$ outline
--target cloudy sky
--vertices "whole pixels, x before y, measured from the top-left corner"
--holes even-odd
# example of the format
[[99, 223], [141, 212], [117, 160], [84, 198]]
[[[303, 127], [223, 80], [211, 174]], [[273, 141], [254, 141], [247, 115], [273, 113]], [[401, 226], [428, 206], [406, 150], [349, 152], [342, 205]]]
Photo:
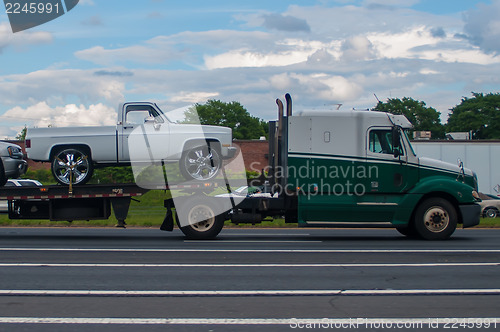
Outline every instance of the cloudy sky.
[[290, 91], [296, 108], [335, 108], [338, 103], [344, 108], [369, 108], [376, 104], [375, 93], [379, 99], [410, 97], [424, 101], [442, 113], [442, 121], [446, 122], [448, 110], [473, 92], [500, 92], [500, 0], [254, 0], [250, 1], [224, 0], [154, 0], [134, 1], [112, 0], [81, 0], [73, 10], [53, 21], [29, 30], [13, 34], [6, 14], [2, 10], [0, 19], [0, 138], [15, 136], [24, 126], [112, 125], [116, 123], [116, 106], [123, 101], [155, 101], [166, 111], [209, 99], [240, 102], [254, 115], [267, 120], [275, 119], [275, 99]]

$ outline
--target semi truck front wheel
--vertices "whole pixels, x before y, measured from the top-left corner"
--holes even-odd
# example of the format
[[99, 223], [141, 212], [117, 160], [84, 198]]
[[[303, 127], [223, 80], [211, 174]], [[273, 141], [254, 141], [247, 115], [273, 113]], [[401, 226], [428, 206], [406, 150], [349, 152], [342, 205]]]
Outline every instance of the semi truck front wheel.
[[457, 213], [455, 207], [448, 201], [442, 198], [434, 197], [426, 200], [421, 203], [416, 210], [414, 223], [413, 225], [418, 235], [424, 239], [429, 240], [442, 240], [447, 239], [452, 235], [456, 228], [457, 224]]

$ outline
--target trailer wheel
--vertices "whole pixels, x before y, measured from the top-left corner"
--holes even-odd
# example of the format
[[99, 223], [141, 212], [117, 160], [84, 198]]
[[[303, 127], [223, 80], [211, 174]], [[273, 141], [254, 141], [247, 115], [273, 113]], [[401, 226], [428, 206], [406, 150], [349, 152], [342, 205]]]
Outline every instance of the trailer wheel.
[[76, 146], [75, 148], [69, 148], [60, 150], [53, 154], [51, 165], [52, 174], [58, 182], [64, 185], [69, 185], [71, 178], [74, 185], [84, 184], [90, 180], [93, 172], [93, 164], [90, 155], [87, 150]]
[[[181, 213], [176, 213], [178, 226], [188, 239], [208, 239], [215, 238], [221, 231], [224, 225], [224, 219], [222, 215], [217, 215], [217, 214], [214, 204], [206, 199], [199, 199], [190, 200], [186, 201], [181, 208], [184, 209]], [[179, 215], [185, 218], [182, 223], [179, 220]]]
[[0, 158], [0, 187], [2, 187], [7, 183], [8, 179], [5, 173], [5, 169], [3, 163], [3, 162]]
[[440, 198], [431, 198], [424, 201], [418, 206], [415, 214], [414, 227], [417, 234], [424, 239], [429, 240], [444, 240], [449, 238], [455, 230], [457, 225], [457, 213], [455, 207], [447, 200]]
[[179, 163], [181, 174], [188, 180], [197, 180], [206, 181], [215, 177], [218, 173], [222, 164], [222, 160], [219, 152], [216, 148], [207, 146], [198, 146], [186, 151], [183, 154]]

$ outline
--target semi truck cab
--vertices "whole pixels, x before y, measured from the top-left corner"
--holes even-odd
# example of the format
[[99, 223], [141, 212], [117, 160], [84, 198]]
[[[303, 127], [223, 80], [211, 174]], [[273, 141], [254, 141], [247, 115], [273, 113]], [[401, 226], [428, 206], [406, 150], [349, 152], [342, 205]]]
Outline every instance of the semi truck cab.
[[302, 111], [293, 116], [291, 96], [286, 94], [286, 113], [282, 102], [278, 100], [278, 120], [270, 124], [270, 174], [271, 198], [248, 198], [233, 209], [231, 216], [232, 222], [253, 222], [262, 217], [284, 214], [287, 222], [298, 222], [299, 227], [394, 227], [403, 234], [410, 236], [418, 236], [428, 240], [437, 240], [449, 238], [457, 226], [470, 227], [479, 224], [480, 217], [479, 196], [477, 192], [477, 179], [475, 173], [462, 166], [416, 156], [406, 133], [412, 126], [405, 116], [367, 110], [333, 111]]

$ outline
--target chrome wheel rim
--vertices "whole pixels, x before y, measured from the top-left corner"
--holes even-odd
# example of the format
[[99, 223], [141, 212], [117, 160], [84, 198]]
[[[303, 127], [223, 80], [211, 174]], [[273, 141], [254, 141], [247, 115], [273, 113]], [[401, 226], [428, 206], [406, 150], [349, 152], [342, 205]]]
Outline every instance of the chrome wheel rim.
[[432, 207], [428, 209], [424, 215], [424, 224], [426, 229], [434, 233], [438, 233], [441, 232], [449, 226], [450, 220], [449, 214], [446, 210], [441, 207]]
[[199, 180], [208, 180], [214, 177], [218, 173], [220, 166], [220, 157], [216, 150], [201, 147], [194, 149], [190, 150], [187, 154], [184, 165], [185, 169], [191, 178]]
[[77, 184], [83, 181], [87, 176], [89, 171], [90, 163], [88, 159], [88, 156], [77, 150], [65, 150], [58, 153], [55, 158], [53, 162], [53, 168], [54, 174], [58, 180], [62, 183], [70, 185], [70, 183]]
[[497, 212], [493, 209], [488, 209], [486, 212], [486, 216], [490, 218], [495, 218], [497, 216]]

